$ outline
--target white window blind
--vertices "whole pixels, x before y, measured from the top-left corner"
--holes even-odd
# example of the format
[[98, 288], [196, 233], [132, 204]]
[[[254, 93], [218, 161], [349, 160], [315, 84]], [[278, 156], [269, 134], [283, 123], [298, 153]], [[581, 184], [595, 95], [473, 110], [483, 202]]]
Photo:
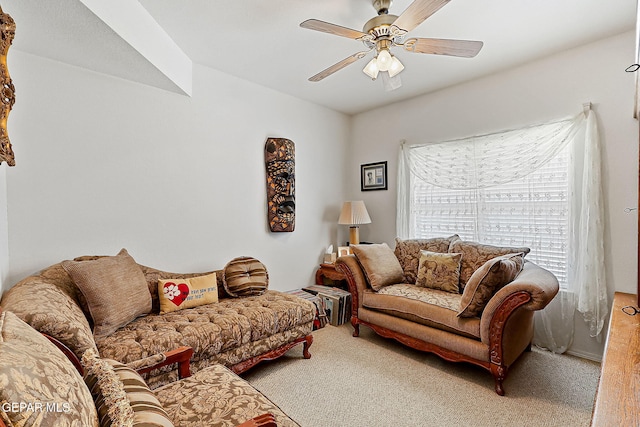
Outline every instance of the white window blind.
[[524, 246], [532, 248], [527, 258], [553, 272], [557, 277], [562, 287], [566, 287], [567, 275], [567, 256], [569, 225], [569, 144], [543, 166], [525, 177], [511, 182], [485, 188], [464, 190], [441, 188], [414, 177], [410, 181], [410, 228], [417, 239], [457, 234], [464, 240], [471, 240], [499, 246]]

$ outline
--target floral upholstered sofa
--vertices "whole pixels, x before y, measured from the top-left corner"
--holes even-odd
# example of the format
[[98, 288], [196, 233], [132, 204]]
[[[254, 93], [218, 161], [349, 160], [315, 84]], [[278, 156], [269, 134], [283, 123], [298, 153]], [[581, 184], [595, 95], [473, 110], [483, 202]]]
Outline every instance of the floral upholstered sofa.
[[[2, 310], [11, 311], [35, 329], [56, 339], [69, 348], [79, 361], [86, 350], [94, 350], [102, 357], [116, 360], [125, 364], [186, 345], [194, 349], [190, 367], [195, 372], [214, 364], [223, 364], [236, 373], [245, 371], [261, 361], [277, 358], [296, 345], [302, 343], [304, 358], [310, 358], [311, 332], [316, 310], [313, 303], [288, 294], [268, 289], [268, 275], [263, 265], [253, 258], [243, 257], [230, 261], [223, 270], [208, 273], [188, 274], [169, 273], [140, 265], [123, 249], [118, 255], [109, 257], [85, 256], [53, 265], [32, 276], [27, 277], [5, 292], [0, 303]], [[145, 375], [146, 382], [153, 389], [177, 379], [175, 370], [166, 369]]]
[[395, 251], [386, 244], [352, 246], [353, 255], [339, 257], [335, 267], [346, 275], [352, 298], [352, 313], [351, 322], [355, 330], [353, 336], [359, 336], [359, 325], [366, 325], [382, 336], [395, 339], [415, 349], [434, 353], [449, 361], [466, 361], [480, 366], [490, 371], [495, 380], [495, 391], [500, 395], [504, 394], [503, 384], [509, 367], [525, 350], [530, 349], [533, 332], [533, 311], [543, 309], [559, 291], [558, 281], [552, 273], [525, 259], [529, 249], [516, 247], [500, 247], [465, 241], [455, 235], [451, 237], [415, 240], [396, 240]]
[[[185, 347], [176, 353], [180, 362], [180, 371], [186, 374], [184, 378], [151, 391], [135, 368], [115, 361], [98, 357], [93, 350], [88, 350], [82, 358], [83, 376], [59, 348], [11, 312], [1, 311], [0, 316], [0, 376], [2, 383], [0, 390], [0, 427], [26, 426], [35, 427], [67, 426], [88, 427], [124, 427], [229, 427], [298, 427], [300, 426], [252, 386], [222, 365], [214, 365], [202, 369], [193, 375], [189, 375], [189, 359], [192, 349]], [[153, 364], [149, 368], [161, 366], [165, 361], [160, 358], [160, 364]]]

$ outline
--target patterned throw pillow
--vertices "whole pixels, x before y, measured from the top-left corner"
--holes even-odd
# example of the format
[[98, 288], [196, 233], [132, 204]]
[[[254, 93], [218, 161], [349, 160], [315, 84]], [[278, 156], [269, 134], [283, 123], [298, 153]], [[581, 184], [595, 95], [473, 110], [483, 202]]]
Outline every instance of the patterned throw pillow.
[[461, 299], [459, 317], [473, 317], [480, 316], [486, 305], [494, 294], [496, 292], [504, 286], [514, 280], [523, 268], [524, 260], [524, 253], [520, 252], [499, 256], [488, 261], [473, 273], [466, 286]]
[[229, 296], [234, 297], [261, 295], [268, 289], [268, 273], [266, 267], [257, 259], [250, 257], [238, 257], [230, 261], [225, 267], [223, 271], [223, 282], [225, 290]]
[[218, 289], [217, 285], [216, 274], [213, 273], [208, 275], [191, 278], [177, 279], [162, 279], [158, 280], [158, 291], [160, 306], [160, 314], [168, 313], [173, 311], [195, 307], [218, 302]]
[[89, 350], [82, 356], [82, 362], [85, 372], [85, 381], [94, 399], [101, 427], [124, 426], [139, 427], [173, 427], [174, 425], [158, 400], [137, 372], [117, 361], [99, 358], [93, 350]]
[[460, 239], [458, 235], [453, 235], [446, 238], [415, 239], [403, 240], [399, 238], [395, 238], [395, 245], [394, 254], [399, 261], [403, 271], [403, 282], [414, 284], [417, 279], [417, 275], [421, 250], [444, 253], [448, 252], [451, 243]]
[[94, 324], [94, 336], [100, 337], [109, 335], [138, 317], [147, 314], [151, 311], [152, 303], [151, 297], [145, 277], [141, 269], [124, 248], [115, 256], [98, 258], [94, 260], [80, 261], [63, 261], [62, 266], [71, 277], [86, 299]]
[[368, 244], [354, 245], [350, 246], [354, 254], [362, 267], [366, 277], [372, 289], [377, 291], [388, 285], [401, 283], [403, 278], [402, 269], [398, 260], [392, 251], [386, 243], [380, 244]]
[[453, 293], [459, 294], [459, 283], [460, 269], [462, 254], [456, 253], [441, 253], [426, 251], [422, 250], [417, 275], [416, 286], [441, 290]]
[[460, 289], [464, 290], [467, 282], [473, 273], [486, 262], [498, 256], [522, 252], [525, 257], [531, 250], [525, 247], [500, 247], [468, 241], [459, 240], [452, 243], [448, 252], [453, 253], [463, 253], [460, 276]]
[[[3, 311], [0, 315], [0, 408], [0, 421], [9, 426], [31, 426], [36, 427], [59, 426], [78, 426], [97, 427], [98, 420], [93, 400], [78, 371], [64, 354], [42, 335], [11, 312]], [[26, 407], [14, 406], [22, 403], [31, 405]], [[39, 411], [35, 405], [41, 406]], [[49, 409], [43, 411], [42, 406]]]

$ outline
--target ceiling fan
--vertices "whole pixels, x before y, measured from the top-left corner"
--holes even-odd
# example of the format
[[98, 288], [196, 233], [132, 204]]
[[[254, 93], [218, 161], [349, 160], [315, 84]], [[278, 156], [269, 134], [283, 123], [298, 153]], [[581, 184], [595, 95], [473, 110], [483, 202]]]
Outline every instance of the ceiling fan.
[[309, 81], [318, 82], [362, 58], [375, 49], [375, 56], [362, 71], [375, 81], [381, 71], [384, 78], [395, 78], [404, 68], [403, 64], [390, 52], [391, 48], [398, 46], [410, 52], [472, 58], [477, 55], [484, 43], [480, 41], [458, 40], [427, 38], [406, 38], [407, 33], [411, 31], [449, 2], [451, 0], [415, 0], [400, 16], [392, 15], [387, 12], [393, 0], [371, 0], [378, 14], [364, 25], [363, 32], [315, 19], [310, 19], [300, 23], [301, 27], [362, 41], [368, 49], [354, 54], [331, 66], [309, 78]]

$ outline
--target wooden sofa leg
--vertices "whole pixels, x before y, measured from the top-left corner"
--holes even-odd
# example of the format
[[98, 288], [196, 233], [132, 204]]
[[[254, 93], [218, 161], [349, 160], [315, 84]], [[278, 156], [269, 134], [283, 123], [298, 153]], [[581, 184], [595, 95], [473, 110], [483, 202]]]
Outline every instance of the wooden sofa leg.
[[305, 337], [305, 340], [303, 346], [303, 357], [306, 359], [310, 359], [311, 355], [309, 351], [309, 347], [312, 345], [313, 341], [313, 335], [309, 335]]
[[354, 337], [359, 337], [359, 324], [355, 318], [352, 318], [351, 321], [354, 331], [352, 335]]
[[499, 365], [491, 364], [491, 373], [494, 378], [495, 382], [495, 390], [498, 395], [502, 396], [506, 395], [503, 387], [503, 383], [506, 377], [507, 369], [505, 366]]

